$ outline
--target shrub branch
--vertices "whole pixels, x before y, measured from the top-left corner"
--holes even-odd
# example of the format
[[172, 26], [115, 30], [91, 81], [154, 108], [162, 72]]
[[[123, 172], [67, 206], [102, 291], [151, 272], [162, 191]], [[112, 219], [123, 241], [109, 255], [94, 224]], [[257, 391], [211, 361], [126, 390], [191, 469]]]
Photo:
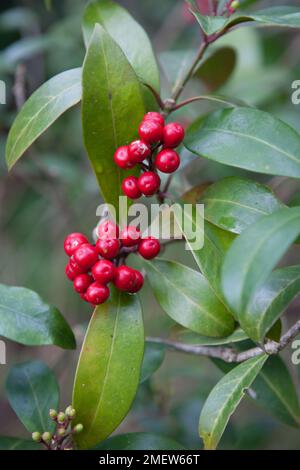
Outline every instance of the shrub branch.
[[259, 355], [264, 352], [270, 355], [275, 355], [287, 347], [290, 343], [300, 332], [300, 319], [281, 337], [280, 342], [268, 341], [261, 347], [256, 347], [240, 352], [233, 348], [193, 345], [191, 345], [162, 338], [154, 337], [148, 337], [147, 341], [167, 346], [171, 350], [199, 356], [203, 356], [221, 359], [225, 362], [230, 363], [240, 363], [246, 361], [246, 360]]

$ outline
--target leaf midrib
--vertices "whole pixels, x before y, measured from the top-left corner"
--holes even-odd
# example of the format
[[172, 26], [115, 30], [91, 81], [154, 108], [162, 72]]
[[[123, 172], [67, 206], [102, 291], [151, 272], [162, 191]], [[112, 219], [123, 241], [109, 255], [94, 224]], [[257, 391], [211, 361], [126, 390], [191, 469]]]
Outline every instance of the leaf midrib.
[[[78, 87], [78, 83], [76, 83], [71, 86], [67, 88], [66, 88], [59, 93], [57, 95], [53, 96], [50, 95], [48, 101], [33, 115], [31, 117], [24, 126], [22, 130], [18, 136], [10, 150], [9, 155], [10, 156], [13, 154], [20, 140], [31, 124], [33, 120], [35, 120], [40, 114], [42, 112], [55, 100], [60, 98], [60, 96], [69, 91], [73, 88]], [[29, 139], [30, 143], [31, 139]]]
[[121, 295], [119, 294], [118, 300], [118, 304], [116, 314], [115, 322], [114, 327], [111, 344], [109, 356], [105, 370], [105, 374], [104, 379], [102, 383], [102, 387], [98, 403], [92, 420], [88, 431], [85, 435], [86, 437], [90, 435], [93, 429], [93, 425], [97, 419], [98, 415], [102, 402], [105, 390], [106, 384], [108, 379], [110, 366], [112, 358], [115, 343], [116, 339], [116, 333], [118, 324], [120, 309], [121, 299]]
[[224, 133], [229, 134], [241, 137], [259, 142], [259, 143], [271, 148], [279, 153], [281, 153], [291, 160], [296, 162], [296, 163], [300, 165], [300, 159], [299, 159], [291, 154], [276, 146], [260, 138], [240, 132], [236, 131], [232, 131], [227, 129], [217, 128], [212, 128], [204, 126], [201, 131]]
[[40, 419], [40, 420], [42, 427], [43, 430], [46, 430], [46, 426], [44, 421], [44, 417], [43, 416], [40, 408], [38, 399], [33, 386], [31, 382], [30, 377], [27, 372], [28, 371], [24, 370], [24, 373], [28, 381], [29, 386], [33, 396], [34, 401], [36, 404], [36, 408], [38, 412]]
[[[204, 313], [207, 317], [212, 319], [214, 320], [216, 324], [218, 324], [224, 328], [224, 324], [220, 321], [217, 320], [221, 320], [220, 319], [212, 315], [205, 309], [201, 307], [192, 299], [181, 289], [178, 286], [178, 285], [169, 280], [166, 276], [163, 276], [161, 272], [151, 263], [151, 267], [163, 277], [171, 286], [175, 287], [177, 291], [181, 293], [184, 297], [188, 299], [189, 302], [196, 306], [197, 309]], [[209, 289], [211, 289], [211, 290], [214, 295], [214, 291], [211, 288], [209, 284], [207, 281], [207, 285]], [[225, 323], [225, 328], [228, 329], [228, 327]], [[202, 274], [198, 273], [197, 274], [201, 276], [201, 275]], [[219, 300], [216, 296], [216, 300], [218, 300], [219, 302]], [[203, 280], [205, 280], [204, 276], [203, 275]], [[228, 311], [228, 316], [230, 316], [229, 312]]]
[[[239, 378], [226, 382], [226, 386], [234, 382], [238, 382], [237, 386], [235, 387], [230, 395], [230, 398], [237, 391], [240, 386], [240, 382], [241, 382], [247, 379], [248, 375], [251, 375], [253, 369], [254, 369], [258, 366], [258, 362], [255, 362], [251, 368], [247, 369], [246, 373], [243, 375], [242, 379]], [[225, 408], [228, 404], [228, 396], [227, 394], [226, 401], [223, 406], [218, 410], [220, 410], [219, 414], [215, 418], [213, 426], [211, 430], [209, 439], [211, 440], [211, 438], [213, 435], [219, 420], [222, 419]], [[245, 393], [243, 390], [241, 391], [242, 395], [237, 404], [240, 402], [243, 397]], [[227, 421], [229, 420], [232, 414], [230, 414]], [[251, 384], [246, 388], [247, 389]]]
[[227, 200], [219, 198], [204, 198], [203, 200], [204, 204], [206, 201], [215, 202], [219, 202], [224, 203], [230, 205], [235, 205], [246, 209], [251, 211], [260, 213], [264, 215], [268, 215], [270, 213], [251, 206], [247, 206], [246, 204], [242, 204], [236, 201], [231, 200]]

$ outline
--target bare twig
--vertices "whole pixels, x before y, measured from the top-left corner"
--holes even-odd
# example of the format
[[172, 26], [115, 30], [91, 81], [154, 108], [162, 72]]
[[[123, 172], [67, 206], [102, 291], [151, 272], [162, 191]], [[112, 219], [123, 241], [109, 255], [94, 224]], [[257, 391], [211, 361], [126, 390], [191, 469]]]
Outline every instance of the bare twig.
[[245, 351], [239, 352], [232, 348], [207, 346], [193, 345], [186, 344], [162, 338], [148, 337], [147, 341], [165, 345], [172, 350], [199, 356], [205, 356], [214, 358], [218, 358], [228, 363], [240, 363], [246, 360], [259, 355], [265, 352], [270, 355], [275, 355], [288, 346], [293, 339], [299, 334], [300, 330], [300, 320], [292, 326], [288, 332], [283, 335], [279, 343], [272, 341], [267, 341], [263, 347], [255, 347]]

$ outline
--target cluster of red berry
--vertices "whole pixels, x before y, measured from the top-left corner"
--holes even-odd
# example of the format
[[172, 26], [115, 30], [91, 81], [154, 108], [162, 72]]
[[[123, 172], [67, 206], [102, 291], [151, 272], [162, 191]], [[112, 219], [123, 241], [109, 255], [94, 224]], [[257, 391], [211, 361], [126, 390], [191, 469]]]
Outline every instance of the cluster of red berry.
[[120, 290], [131, 293], [136, 293], [142, 288], [144, 281], [143, 275], [137, 270], [122, 264], [130, 253], [137, 252], [145, 259], [152, 259], [158, 255], [160, 251], [160, 243], [156, 238], [152, 237], [142, 238], [139, 230], [133, 226], [129, 226], [120, 231], [118, 226], [110, 220], [106, 220], [97, 227], [97, 241], [95, 245], [89, 243], [88, 239], [82, 233], [72, 233], [65, 238], [64, 249], [66, 253], [70, 258], [66, 268], [66, 275], [73, 283], [75, 291], [79, 293], [82, 298], [93, 305], [98, 305], [106, 301], [111, 293], [107, 285], [111, 282]]
[[139, 127], [139, 131], [140, 140], [135, 140], [127, 146], [122, 146], [117, 149], [114, 155], [114, 160], [117, 165], [123, 169], [130, 169], [139, 163], [142, 172], [139, 178], [132, 176], [125, 178], [122, 183], [122, 187], [123, 193], [131, 199], [137, 199], [143, 195], [147, 196], [151, 196], [159, 191], [161, 181], [157, 171], [170, 174], [177, 170], [180, 164], [180, 158], [178, 154], [174, 149], [184, 140], [184, 130], [182, 126], [175, 122], [166, 124], [162, 115], [156, 112], [149, 112], [144, 117], [142, 122]]

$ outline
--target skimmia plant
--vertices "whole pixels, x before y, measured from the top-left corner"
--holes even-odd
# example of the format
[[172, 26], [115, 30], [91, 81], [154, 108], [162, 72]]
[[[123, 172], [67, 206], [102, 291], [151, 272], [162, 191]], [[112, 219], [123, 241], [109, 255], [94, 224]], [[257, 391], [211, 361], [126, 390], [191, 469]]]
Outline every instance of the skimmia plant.
[[[263, 406], [284, 423], [296, 427], [300, 425], [300, 411], [295, 388], [288, 369], [280, 354], [300, 332], [300, 320], [289, 329], [281, 327], [281, 318], [290, 303], [300, 293], [300, 265], [276, 267], [291, 245], [299, 243], [300, 225], [300, 206], [289, 207], [278, 199], [270, 188], [250, 178], [231, 176], [182, 194], [176, 202], [204, 203], [204, 230], [192, 219], [195, 229], [204, 231], [204, 247], [190, 251], [199, 269], [193, 269], [160, 256], [160, 240], [142, 237], [135, 225], [120, 229], [111, 221], [100, 221], [92, 242], [83, 234], [74, 232], [66, 238], [65, 251], [70, 258], [65, 272], [83, 300], [95, 306], [81, 349], [74, 384], [72, 403], [64, 412], [59, 411], [59, 389], [53, 373], [40, 361], [22, 363], [11, 369], [7, 381], [7, 396], [18, 417], [32, 434], [33, 440], [2, 437], [0, 443], [3, 448], [80, 449], [147, 446], [158, 449], [182, 448], [170, 439], [143, 434], [122, 435], [104, 442], [128, 414], [140, 383], [161, 364], [165, 348], [211, 358], [225, 374], [209, 395], [201, 411], [199, 433], [207, 449], [216, 449], [229, 420], [248, 390], [256, 403]], [[162, 97], [160, 89], [160, 73], [150, 42], [145, 32], [126, 10], [112, 0], [94, 0], [87, 5], [82, 22], [86, 54], [81, 68], [66, 71], [45, 82], [24, 104], [10, 130], [6, 148], [6, 160], [10, 170], [34, 141], [67, 110], [81, 102], [84, 145], [104, 202], [118, 209], [121, 194], [133, 199], [153, 196], [161, 203], [172, 204], [172, 172], [180, 170], [181, 153], [188, 151], [196, 156], [255, 173], [295, 179], [300, 178], [300, 134], [287, 124], [270, 114], [229, 97], [210, 94], [181, 98], [187, 84], [195, 78], [210, 73], [217, 84], [226, 79], [234, 67], [234, 51], [218, 44], [219, 38], [242, 26], [300, 28], [299, 8], [284, 6], [248, 13], [240, 8], [237, 1], [212, 1], [210, 16], [202, 15], [196, 1], [186, 2], [199, 25], [199, 47], [192, 58], [186, 58], [170, 94]], [[75, 348], [74, 334], [58, 310], [48, 305], [35, 293], [23, 288], [1, 286], [0, 335], [26, 345], [54, 345], [64, 348]], [[146, 338], [146, 352], [142, 308], [137, 291], [142, 288], [145, 277], [164, 312], [180, 325], [175, 338]], [[180, 121], [187, 106], [196, 102], [212, 102], [218, 109], [197, 119], [184, 130]], [[142, 272], [125, 265], [129, 256], [141, 258]], [[152, 365], [147, 350], [160, 346], [161, 358]], [[217, 70], [210, 65], [217, 56], [221, 59]], [[187, 239], [184, 224], [179, 227]]]

